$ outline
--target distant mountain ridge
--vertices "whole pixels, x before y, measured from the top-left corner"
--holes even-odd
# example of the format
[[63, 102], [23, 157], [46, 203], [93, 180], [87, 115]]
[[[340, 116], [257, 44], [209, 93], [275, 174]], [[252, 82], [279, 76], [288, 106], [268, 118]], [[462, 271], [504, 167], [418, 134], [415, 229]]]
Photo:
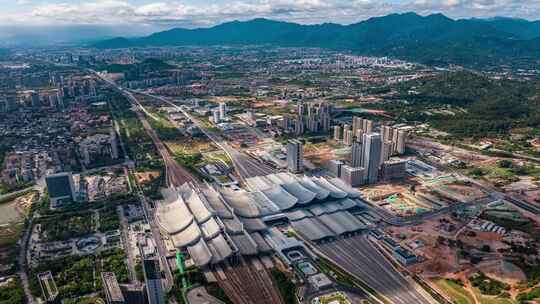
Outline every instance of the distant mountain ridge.
[[540, 22], [506, 18], [478, 19], [465, 19], [455, 20], [440, 14], [422, 16], [412, 13], [394, 14], [381, 17], [376, 17], [350, 25], [327, 23], [316, 25], [305, 25], [259, 18], [248, 21], [233, 21], [207, 28], [189, 29], [177, 28], [134, 39], [118, 38], [101, 41], [92, 46], [99, 48], [120, 48], [149, 46], [224, 45], [247, 45], [268, 44], [285, 47], [318, 47], [339, 50], [349, 50], [369, 55], [392, 56], [427, 63], [453, 63], [467, 65], [480, 65], [506, 62], [510, 60], [540, 60]]

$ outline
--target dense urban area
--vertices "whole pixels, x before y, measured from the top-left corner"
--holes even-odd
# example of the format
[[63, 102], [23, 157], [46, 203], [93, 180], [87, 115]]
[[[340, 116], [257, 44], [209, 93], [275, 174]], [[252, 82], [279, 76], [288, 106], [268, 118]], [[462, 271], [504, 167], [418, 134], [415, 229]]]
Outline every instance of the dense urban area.
[[0, 54], [0, 303], [118, 304], [123, 303], [247, 304], [274, 303], [512, 304], [539, 303], [540, 294], [540, 69], [506, 66], [472, 69], [456, 65], [432, 65], [386, 57], [361, 56], [353, 52], [314, 48], [236, 45], [232, 46], [137, 47], [113, 49], [83, 48], [18, 48]]

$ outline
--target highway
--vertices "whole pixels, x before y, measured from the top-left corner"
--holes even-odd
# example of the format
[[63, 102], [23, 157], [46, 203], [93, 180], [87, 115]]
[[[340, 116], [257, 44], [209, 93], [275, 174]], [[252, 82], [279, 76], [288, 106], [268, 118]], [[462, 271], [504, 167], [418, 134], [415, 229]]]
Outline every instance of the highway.
[[215, 144], [225, 152], [233, 162], [235, 168], [244, 182], [246, 178], [267, 175], [275, 172], [274, 170], [266, 165], [240, 152], [233, 148], [220, 136], [209, 130], [196, 118], [179, 106], [163, 97], [144, 93], [138, 93], [140, 94], [157, 99], [179, 110], [196, 126]]
[[32, 214], [27, 224], [23, 235], [20, 249], [18, 255], [17, 259], [19, 271], [18, 272], [26, 299], [27, 304], [35, 304], [36, 301], [31, 292], [29, 282], [28, 276], [26, 271], [27, 269], [27, 260], [28, 246], [32, 231], [33, 223], [33, 214]]
[[352, 274], [395, 304], [428, 304], [433, 303], [433, 299], [428, 299], [415, 288], [415, 286], [400, 273], [393, 266], [370, 242], [366, 236], [357, 236], [349, 238], [341, 239], [336, 241], [315, 246], [321, 253], [342, 268]]

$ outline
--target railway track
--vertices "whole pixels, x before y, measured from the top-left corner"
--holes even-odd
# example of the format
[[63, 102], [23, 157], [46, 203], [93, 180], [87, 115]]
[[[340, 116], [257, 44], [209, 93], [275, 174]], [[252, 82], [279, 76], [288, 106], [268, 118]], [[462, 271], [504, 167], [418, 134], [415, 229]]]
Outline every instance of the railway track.
[[267, 269], [260, 266], [258, 270], [253, 261], [249, 258], [240, 258], [239, 264], [234, 265], [226, 263], [223, 267], [222, 274], [215, 274], [220, 286], [235, 304], [284, 304], [278, 289], [273, 280], [271, 275]]

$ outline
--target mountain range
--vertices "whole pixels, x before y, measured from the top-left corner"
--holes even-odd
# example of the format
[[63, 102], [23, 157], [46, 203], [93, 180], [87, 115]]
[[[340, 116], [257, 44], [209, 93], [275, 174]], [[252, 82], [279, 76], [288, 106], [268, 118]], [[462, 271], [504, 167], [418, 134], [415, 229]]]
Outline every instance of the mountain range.
[[119, 48], [153, 46], [170, 46], [247, 45], [271, 45], [285, 47], [318, 47], [337, 50], [348, 50], [366, 55], [389, 56], [431, 64], [446, 64], [451, 63], [471, 66], [520, 62], [540, 62], [540, 21], [531, 21], [501, 17], [488, 19], [463, 19], [455, 20], [440, 14], [421, 16], [412, 12], [371, 18], [361, 22], [349, 25], [327, 23], [316, 25], [306, 25], [258, 18], [248, 21], [233, 21], [207, 28], [188, 29], [176, 28], [137, 38], [117, 38], [100, 41], [92, 46], [99, 48]]

